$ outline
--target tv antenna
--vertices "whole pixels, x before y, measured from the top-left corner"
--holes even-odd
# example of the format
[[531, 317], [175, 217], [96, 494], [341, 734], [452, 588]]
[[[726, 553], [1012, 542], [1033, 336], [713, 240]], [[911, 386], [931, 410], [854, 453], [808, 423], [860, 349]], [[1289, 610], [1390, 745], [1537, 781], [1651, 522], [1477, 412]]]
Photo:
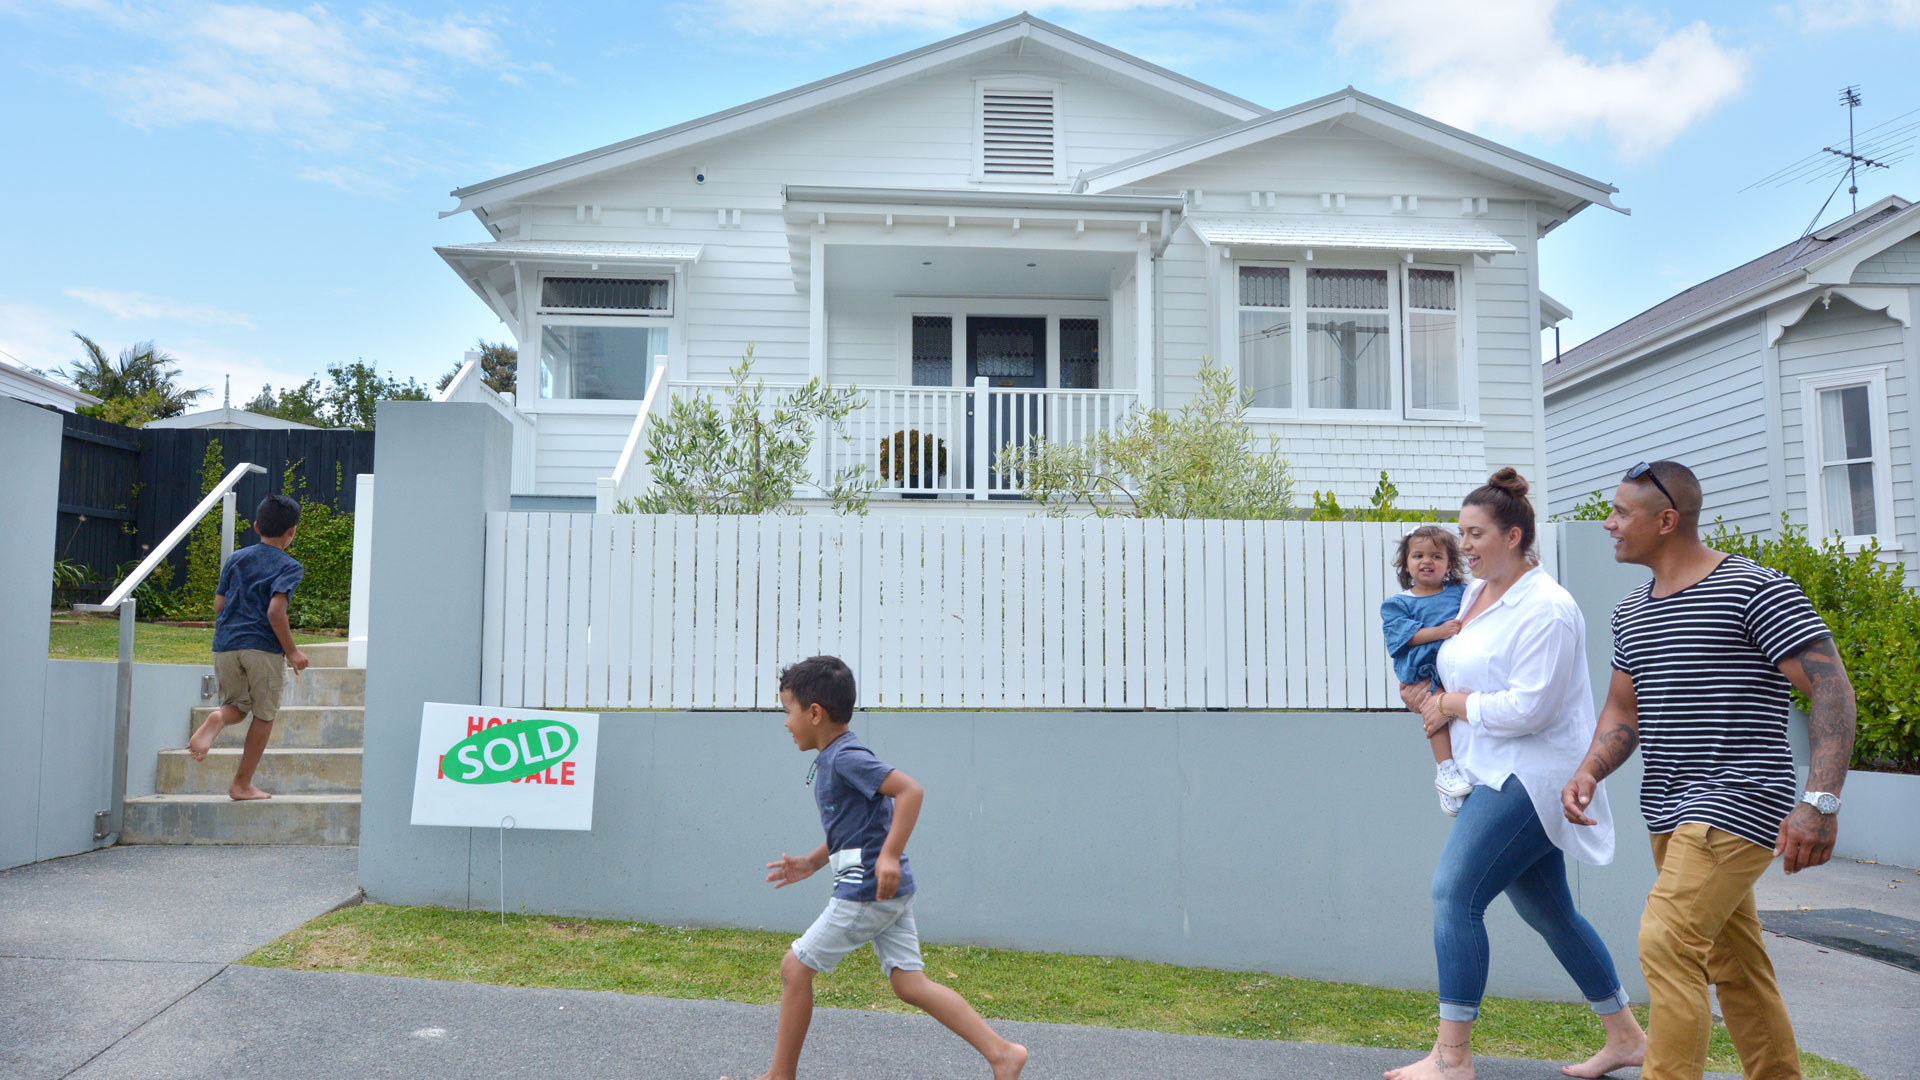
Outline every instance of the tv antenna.
[[1858, 84], [1842, 88], [1838, 93], [1838, 104], [1847, 109], [1849, 131], [1844, 150], [1837, 141], [1739, 189], [1743, 192], [1763, 187], [1775, 188], [1833, 180], [1835, 185], [1805, 232], [1810, 233], [1843, 184], [1847, 184], [1853, 212], [1857, 212], [1858, 175], [1861, 171], [1890, 168], [1911, 156], [1920, 137], [1920, 109], [1913, 109], [1873, 126], [1856, 131], [1854, 112], [1863, 102]]

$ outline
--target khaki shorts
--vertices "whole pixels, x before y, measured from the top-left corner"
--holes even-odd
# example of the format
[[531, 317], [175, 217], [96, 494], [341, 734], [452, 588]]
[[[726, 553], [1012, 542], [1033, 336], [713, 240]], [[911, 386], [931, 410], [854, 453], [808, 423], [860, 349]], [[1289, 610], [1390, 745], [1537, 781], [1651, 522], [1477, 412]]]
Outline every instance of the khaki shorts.
[[223, 706], [230, 706], [268, 722], [275, 720], [280, 709], [285, 679], [285, 657], [282, 653], [259, 650], [233, 650], [213, 653], [214, 667]]

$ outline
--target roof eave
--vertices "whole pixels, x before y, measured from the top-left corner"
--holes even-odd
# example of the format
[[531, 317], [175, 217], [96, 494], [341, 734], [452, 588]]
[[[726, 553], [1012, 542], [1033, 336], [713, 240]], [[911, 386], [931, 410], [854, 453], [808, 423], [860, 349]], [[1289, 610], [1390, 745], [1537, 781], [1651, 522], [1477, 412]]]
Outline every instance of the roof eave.
[[1683, 319], [1658, 327], [1639, 337], [1621, 343], [1601, 356], [1577, 367], [1543, 375], [1543, 391], [1562, 390], [1606, 373], [1629, 365], [1653, 353], [1710, 328], [1712, 324], [1741, 313], [1747, 308], [1767, 307], [1819, 286], [1809, 281], [1802, 269], [1758, 284]]

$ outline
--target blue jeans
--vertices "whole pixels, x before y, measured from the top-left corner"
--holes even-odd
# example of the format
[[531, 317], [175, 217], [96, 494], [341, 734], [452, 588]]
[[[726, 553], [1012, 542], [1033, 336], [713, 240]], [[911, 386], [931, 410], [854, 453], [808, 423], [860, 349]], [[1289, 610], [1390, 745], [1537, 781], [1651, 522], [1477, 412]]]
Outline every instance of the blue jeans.
[[1567, 884], [1563, 854], [1546, 836], [1527, 791], [1517, 777], [1509, 777], [1501, 790], [1476, 785], [1457, 819], [1434, 874], [1432, 893], [1441, 1019], [1470, 1022], [1476, 1019], [1487, 982], [1489, 947], [1483, 912], [1495, 897], [1505, 892], [1524, 921], [1541, 935], [1597, 1013], [1605, 1016], [1625, 1007], [1627, 1000], [1608, 950], [1588, 921], [1576, 909]]

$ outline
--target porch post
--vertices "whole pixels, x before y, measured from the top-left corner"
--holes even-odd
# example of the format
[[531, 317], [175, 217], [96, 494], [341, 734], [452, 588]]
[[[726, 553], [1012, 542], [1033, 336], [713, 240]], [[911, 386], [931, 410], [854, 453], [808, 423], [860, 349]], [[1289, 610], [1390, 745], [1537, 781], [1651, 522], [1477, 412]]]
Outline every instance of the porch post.
[[989, 487], [988, 472], [992, 458], [988, 441], [988, 434], [991, 428], [988, 411], [991, 406], [991, 399], [987, 391], [988, 381], [985, 376], [974, 378], [971, 390], [972, 406], [970, 441], [973, 451], [972, 483], [969, 498], [977, 500], [989, 498]]
[[827, 376], [826, 317], [824, 292], [826, 272], [825, 259], [826, 245], [822, 237], [816, 234], [810, 238], [809, 308], [808, 339], [810, 375], [824, 380]]
[[1136, 301], [1136, 367], [1141, 403], [1144, 407], [1153, 408], [1158, 404], [1159, 374], [1154, 331], [1154, 290], [1152, 252], [1150, 244], [1143, 244], [1136, 253], [1135, 285]]

